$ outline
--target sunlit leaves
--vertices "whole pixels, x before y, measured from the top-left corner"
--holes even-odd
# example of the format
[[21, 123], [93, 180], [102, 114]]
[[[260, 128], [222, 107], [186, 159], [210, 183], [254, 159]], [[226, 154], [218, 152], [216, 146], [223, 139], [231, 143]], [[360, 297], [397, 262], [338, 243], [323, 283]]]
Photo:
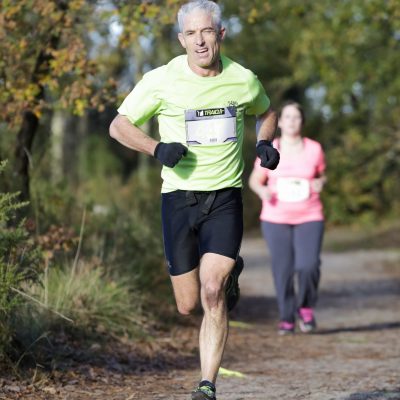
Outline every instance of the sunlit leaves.
[[104, 75], [108, 61], [100, 54], [97, 58], [90, 54], [95, 39], [89, 36], [89, 32], [95, 32], [99, 37], [108, 35], [108, 24], [111, 17], [124, 28], [117, 44], [121, 48], [135, 45], [141, 35], [159, 36], [164, 26], [174, 24], [177, 10], [182, 1], [168, 0], [161, 2], [145, 1], [127, 1], [109, 2], [107, 7], [102, 7], [96, 2], [80, 0], [22, 0], [17, 2], [8, 0], [3, 0], [0, 12], [0, 102], [2, 106], [0, 110], [0, 118], [16, 126], [20, 123], [23, 112], [28, 110], [40, 116], [44, 110], [60, 107], [70, 109], [73, 113], [82, 114], [87, 107], [104, 108], [105, 104], [114, 99], [115, 82], [113, 78], [107, 79]]
[[[5, 120], [17, 126], [24, 110], [29, 110], [40, 116], [44, 109], [57, 106], [57, 100], [62, 104], [71, 108], [76, 112], [82, 112], [82, 108], [74, 108], [75, 101], [89, 93], [86, 84], [87, 76], [95, 72], [94, 64], [88, 59], [86, 45], [84, 41], [85, 21], [90, 12], [90, 7], [83, 1], [76, 0], [71, 2], [35, 0], [37, 1], [22, 0], [17, 2], [4, 2], [0, 14], [1, 27], [0, 32], [1, 45], [0, 84], [0, 100], [3, 105], [0, 110], [0, 116]], [[77, 83], [76, 87], [71, 87], [72, 81]]]
[[115, 14], [119, 19], [123, 27], [123, 33], [120, 39], [120, 45], [123, 47], [128, 47], [138, 40], [139, 36], [143, 35], [160, 36], [165, 25], [172, 25], [175, 23], [177, 10], [181, 4], [186, 2], [182, 0], [168, 0], [163, 2], [145, 1], [136, 0], [125, 2], [121, 5], [117, 1]]

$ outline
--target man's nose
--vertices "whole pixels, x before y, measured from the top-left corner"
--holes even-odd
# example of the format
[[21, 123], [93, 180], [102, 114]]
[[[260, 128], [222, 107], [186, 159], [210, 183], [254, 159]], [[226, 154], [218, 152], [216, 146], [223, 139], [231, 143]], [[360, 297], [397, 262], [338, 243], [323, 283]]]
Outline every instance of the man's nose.
[[202, 33], [200, 32], [199, 31], [196, 35], [196, 44], [199, 45], [203, 45], [204, 43], [204, 38]]

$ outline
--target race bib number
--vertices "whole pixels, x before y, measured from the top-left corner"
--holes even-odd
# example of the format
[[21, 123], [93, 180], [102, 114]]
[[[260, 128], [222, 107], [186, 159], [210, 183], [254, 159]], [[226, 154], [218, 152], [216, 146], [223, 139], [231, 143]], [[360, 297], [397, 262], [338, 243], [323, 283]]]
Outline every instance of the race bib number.
[[211, 145], [237, 141], [236, 126], [236, 107], [221, 107], [219, 108], [214, 108], [195, 110], [185, 110], [186, 141], [188, 145]]
[[277, 178], [277, 196], [278, 200], [286, 202], [298, 202], [307, 200], [310, 196], [310, 183], [307, 179], [299, 178]]

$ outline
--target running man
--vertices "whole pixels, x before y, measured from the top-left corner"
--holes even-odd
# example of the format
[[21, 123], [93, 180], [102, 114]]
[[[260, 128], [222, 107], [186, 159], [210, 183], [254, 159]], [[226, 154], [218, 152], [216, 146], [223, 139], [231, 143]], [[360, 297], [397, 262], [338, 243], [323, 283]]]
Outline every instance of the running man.
[[[206, 0], [190, 1], [181, 7], [178, 14], [179, 31], [178, 38], [186, 53], [173, 59], [167, 64], [145, 74], [121, 105], [110, 127], [110, 135], [128, 148], [153, 156], [162, 163], [162, 221], [165, 253], [178, 310], [182, 315], [188, 315], [200, 302], [204, 313], [199, 335], [199, 343], [202, 378], [191, 399], [216, 399], [215, 384], [228, 334], [228, 310], [233, 308], [239, 297], [238, 277], [243, 267], [243, 260], [238, 256], [243, 232], [241, 187], [243, 167], [242, 150], [245, 113], [257, 116], [257, 128], [258, 134], [257, 153], [265, 168], [275, 169], [279, 161], [279, 153], [271, 144], [276, 128], [277, 116], [270, 108], [270, 102], [261, 84], [253, 73], [221, 54], [220, 47], [226, 32], [221, 23], [221, 10], [216, 3]], [[158, 117], [161, 142], [156, 141], [141, 130], [140, 126], [153, 116]]]

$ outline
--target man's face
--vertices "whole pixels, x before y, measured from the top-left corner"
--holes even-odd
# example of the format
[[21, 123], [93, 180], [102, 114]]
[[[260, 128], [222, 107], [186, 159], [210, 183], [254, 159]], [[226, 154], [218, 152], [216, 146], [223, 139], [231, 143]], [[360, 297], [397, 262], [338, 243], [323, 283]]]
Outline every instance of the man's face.
[[186, 50], [188, 57], [189, 64], [194, 70], [211, 69], [219, 67], [219, 59], [220, 45], [225, 33], [225, 29], [223, 28], [217, 29], [213, 22], [211, 15], [201, 10], [194, 10], [184, 18], [183, 28], [181, 33], [178, 36], [181, 44]]

